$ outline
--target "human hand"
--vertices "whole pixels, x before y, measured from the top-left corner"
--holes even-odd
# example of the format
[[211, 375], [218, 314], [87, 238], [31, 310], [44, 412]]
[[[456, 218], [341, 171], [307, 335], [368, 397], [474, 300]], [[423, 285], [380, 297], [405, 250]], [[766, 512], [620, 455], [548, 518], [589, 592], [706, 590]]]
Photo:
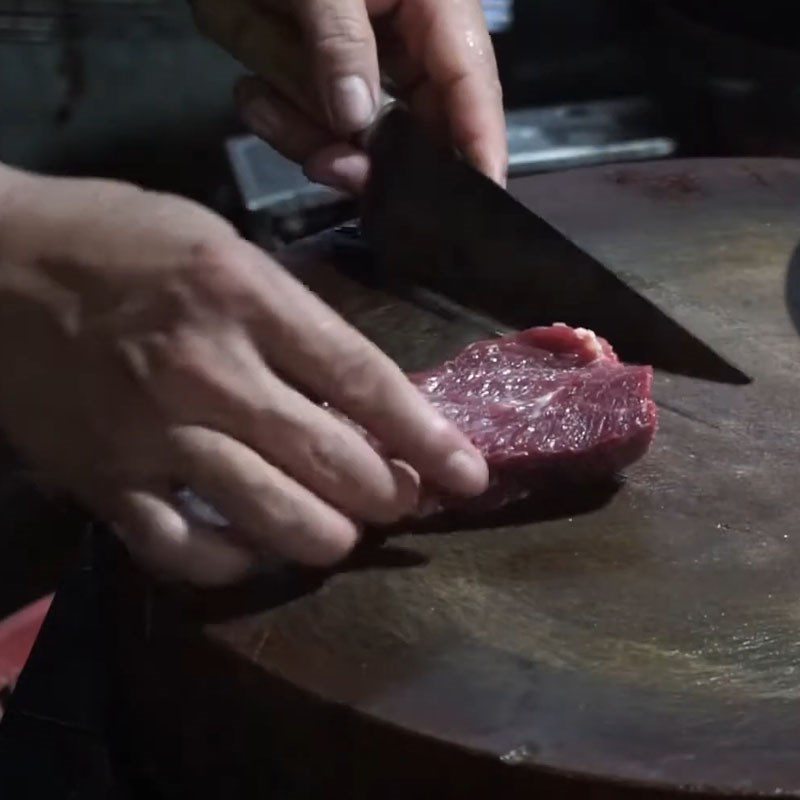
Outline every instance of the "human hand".
[[[118, 529], [133, 554], [168, 574], [207, 584], [235, 580], [268, 552], [313, 565], [327, 565], [348, 554], [363, 523], [389, 523], [411, 512], [417, 502], [418, 476], [466, 495], [484, 490], [486, 465], [468, 441], [425, 402], [397, 366], [261, 251], [240, 238], [226, 222], [187, 200], [104, 181], [39, 178], [0, 168], [0, 427], [24, 457], [50, 481], [69, 490]], [[185, 520], [174, 503], [174, 488], [185, 486], [214, 506], [232, 525], [228, 532]], [[381, 457], [361, 436], [311, 400], [306, 393], [341, 410], [373, 434], [399, 462]]]
[[356, 193], [362, 188], [368, 172], [367, 156], [351, 143], [352, 136], [368, 127], [378, 110], [382, 75], [394, 95], [406, 102], [433, 134], [453, 143], [479, 169], [499, 183], [506, 183], [507, 148], [501, 91], [493, 49], [479, 0], [199, 0], [192, 0], [199, 27], [259, 76], [243, 80], [237, 88], [237, 101], [249, 126], [283, 155], [302, 164], [310, 179]]

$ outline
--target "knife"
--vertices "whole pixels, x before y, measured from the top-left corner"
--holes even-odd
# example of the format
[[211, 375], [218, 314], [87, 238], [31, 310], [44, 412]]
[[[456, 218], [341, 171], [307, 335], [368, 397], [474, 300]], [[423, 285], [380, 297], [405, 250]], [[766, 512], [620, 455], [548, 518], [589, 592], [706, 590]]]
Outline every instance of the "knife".
[[621, 359], [633, 363], [649, 364], [666, 371], [718, 382], [743, 384], [751, 382], [747, 376], [608, 268], [471, 166], [449, 148], [433, 143], [405, 107], [392, 102], [362, 139], [372, 162], [370, 178], [362, 200], [361, 226], [383, 283], [398, 286], [417, 284], [442, 294], [464, 306], [517, 329], [560, 322], [591, 329], [611, 342]]

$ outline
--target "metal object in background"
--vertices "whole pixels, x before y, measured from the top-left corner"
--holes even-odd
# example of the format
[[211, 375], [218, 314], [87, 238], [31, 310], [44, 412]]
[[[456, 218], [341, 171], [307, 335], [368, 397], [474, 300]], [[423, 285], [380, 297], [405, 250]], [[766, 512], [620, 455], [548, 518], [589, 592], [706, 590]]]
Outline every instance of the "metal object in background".
[[674, 155], [678, 145], [670, 135], [655, 106], [648, 99], [636, 97], [511, 111], [507, 114], [509, 149], [509, 173], [511, 177], [560, 169], [606, 163], [657, 159]]
[[326, 187], [308, 181], [299, 166], [287, 160], [258, 138], [250, 134], [230, 138], [226, 143], [227, 154], [246, 215], [245, 221], [250, 236], [264, 247], [271, 248], [277, 243], [291, 241], [338, 223], [355, 214], [355, 205], [351, 199]]
[[[510, 161], [509, 172], [512, 177], [564, 168], [614, 162], [625, 162], [668, 157], [676, 151], [677, 144], [669, 135], [654, 106], [642, 97], [509, 111], [507, 115]], [[300, 170], [255, 136], [247, 135], [230, 139], [227, 143], [228, 158], [246, 211], [251, 215], [252, 235], [267, 245], [275, 240], [288, 241], [316, 232], [345, 218], [355, 209], [338, 194], [309, 182]]]

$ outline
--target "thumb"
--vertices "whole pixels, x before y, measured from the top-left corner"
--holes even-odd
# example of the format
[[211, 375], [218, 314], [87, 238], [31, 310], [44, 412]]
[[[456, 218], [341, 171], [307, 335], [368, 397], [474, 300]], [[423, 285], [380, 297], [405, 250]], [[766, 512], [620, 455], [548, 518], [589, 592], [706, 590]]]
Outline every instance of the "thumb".
[[343, 136], [348, 136], [366, 129], [375, 117], [380, 97], [380, 83], [376, 42], [364, 0], [303, 0], [298, 4], [300, 20], [312, 51], [317, 87], [324, 104], [327, 120], [333, 132]]

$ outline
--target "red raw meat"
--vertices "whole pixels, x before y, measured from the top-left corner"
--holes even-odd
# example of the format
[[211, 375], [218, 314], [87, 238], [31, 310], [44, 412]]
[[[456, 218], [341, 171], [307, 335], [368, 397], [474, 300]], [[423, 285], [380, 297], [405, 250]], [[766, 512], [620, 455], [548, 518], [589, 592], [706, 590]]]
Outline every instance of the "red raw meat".
[[[609, 343], [587, 330], [558, 325], [534, 328], [504, 338], [473, 343], [454, 358], [429, 371], [409, 376], [428, 400], [470, 437], [486, 459], [490, 469], [491, 487], [479, 505], [494, 507], [525, 496], [537, 482], [547, 477], [585, 480], [611, 476], [645, 455], [657, 428], [657, 410], [651, 395], [653, 368], [621, 364]], [[436, 509], [438, 502], [426, 503], [426, 513]]]

